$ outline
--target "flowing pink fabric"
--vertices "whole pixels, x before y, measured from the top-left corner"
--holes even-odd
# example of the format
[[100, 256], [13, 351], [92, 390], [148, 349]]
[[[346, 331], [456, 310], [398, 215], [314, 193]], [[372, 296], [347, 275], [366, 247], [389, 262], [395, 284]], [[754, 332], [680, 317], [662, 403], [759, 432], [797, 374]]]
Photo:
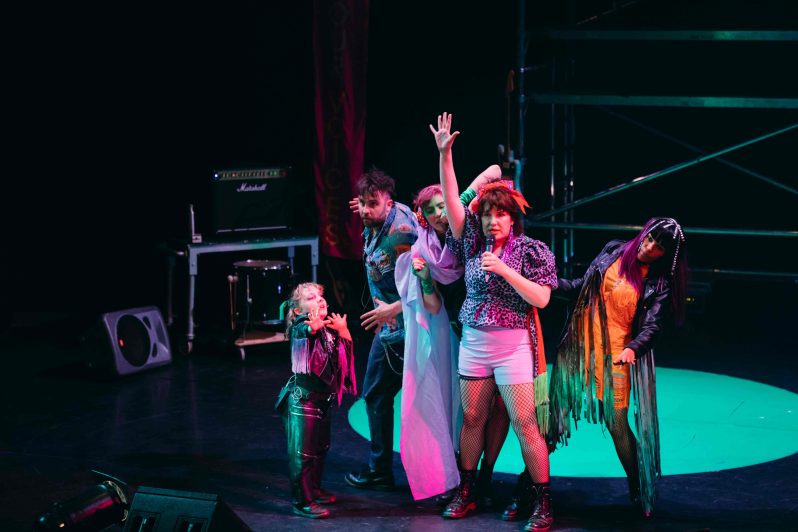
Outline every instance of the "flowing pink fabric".
[[436, 315], [424, 309], [420, 281], [411, 271], [413, 257], [423, 257], [429, 266], [434, 279], [447, 284], [462, 276], [462, 268], [457, 264], [455, 256], [446, 248], [442, 248], [434, 232], [429, 230], [420, 230], [419, 237], [409, 251], [398, 258], [395, 273], [397, 287], [401, 296], [405, 327], [405, 346], [401, 409], [400, 454], [413, 498], [417, 500], [429, 498], [459, 485], [459, 474], [454, 452], [454, 445], [459, 409], [459, 394], [456, 372], [458, 342], [450, 328], [448, 316], [443, 306]]

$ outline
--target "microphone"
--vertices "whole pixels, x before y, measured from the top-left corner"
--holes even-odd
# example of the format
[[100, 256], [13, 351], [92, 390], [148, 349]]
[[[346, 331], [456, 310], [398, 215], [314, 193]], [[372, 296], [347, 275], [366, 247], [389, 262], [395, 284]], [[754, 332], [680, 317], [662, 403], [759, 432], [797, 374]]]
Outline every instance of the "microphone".
[[[493, 252], [494, 247], [495, 243], [495, 238], [492, 234], [486, 236], [485, 243], [485, 252]], [[487, 283], [489, 279], [490, 272], [486, 271], [485, 278], [485, 282]]]

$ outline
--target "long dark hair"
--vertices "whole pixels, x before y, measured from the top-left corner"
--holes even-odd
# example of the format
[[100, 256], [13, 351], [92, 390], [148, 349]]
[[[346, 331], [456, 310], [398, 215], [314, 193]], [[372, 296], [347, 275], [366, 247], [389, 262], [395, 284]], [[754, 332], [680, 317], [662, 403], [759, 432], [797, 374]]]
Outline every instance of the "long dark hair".
[[649, 234], [665, 248], [665, 254], [649, 265], [648, 277], [655, 280], [657, 287], [661, 288], [664, 283], [669, 282], [671, 293], [671, 309], [674, 320], [677, 324], [682, 324], [685, 318], [686, 310], [686, 297], [688, 276], [687, 259], [687, 253], [684, 236], [680, 225], [674, 218], [656, 217], [648, 220], [638, 235], [633, 239], [626, 243], [621, 259], [620, 269], [619, 273], [634, 287], [638, 294], [642, 294], [644, 281], [642, 277], [637, 259], [637, 253], [643, 241]]

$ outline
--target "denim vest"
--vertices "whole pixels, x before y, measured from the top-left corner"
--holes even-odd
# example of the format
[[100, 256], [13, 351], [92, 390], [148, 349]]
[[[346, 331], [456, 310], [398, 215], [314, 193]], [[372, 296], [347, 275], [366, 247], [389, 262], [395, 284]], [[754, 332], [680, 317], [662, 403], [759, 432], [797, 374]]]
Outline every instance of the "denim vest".
[[[365, 227], [363, 234], [364, 247], [363, 254], [366, 277], [373, 304], [375, 297], [386, 303], [394, 303], [400, 299], [396, 285], [394, 272], [397, 258], [403, 253], [408, 251], [417, 238], [418, 232], [416, 217], [412, 210], [404, 204], [395, 201], [383, 225], [374, 233], [371, 228]], [[403, 316], [401, 312], [396, 318], [397, 324], [394, 328], [384, 325], [380, 328], [379, 335], [384, 344], [393, 344], [404, 340], [404, 329]]]

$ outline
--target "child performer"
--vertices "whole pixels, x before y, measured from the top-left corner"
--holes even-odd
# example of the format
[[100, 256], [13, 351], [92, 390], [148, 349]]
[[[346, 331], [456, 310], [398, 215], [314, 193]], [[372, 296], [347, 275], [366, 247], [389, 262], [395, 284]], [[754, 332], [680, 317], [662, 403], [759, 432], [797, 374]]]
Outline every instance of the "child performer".
[[323, 285], [307, 282], [297, 285], [291, 296], [281, 307], [286, 316], [288, 335], [291, 343], [292, 375], [281, 391], [276, 406], [282, 417], [287, 437], [289, 473], [293, 502], [293, 512], [297, 515], [310, 518], [324, 518], [330, 516], [330, 511], [320, 505], [332, 504], [337, 499], [334, 495], [322, 489], [320, 485], [324, 460], [330, 445], [331, 424], [330, 409], [334, 400], [340, 405], [343, 392], [357, 394], [352, 339], [347, 326], [346, 315], [328, 314], [327, 304], [323, 296]]

